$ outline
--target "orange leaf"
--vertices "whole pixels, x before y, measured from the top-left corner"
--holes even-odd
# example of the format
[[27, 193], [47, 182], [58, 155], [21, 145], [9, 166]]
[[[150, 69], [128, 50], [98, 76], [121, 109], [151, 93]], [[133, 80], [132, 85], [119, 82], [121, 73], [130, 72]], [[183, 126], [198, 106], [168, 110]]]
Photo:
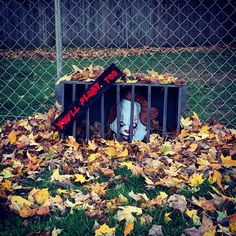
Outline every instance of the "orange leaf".
[[11, 181], [6, 179], [2, 184], [2, 190], [6, 190], [11, 191], [13, 190]]
[[233, 222], [229, 224], [229, 228], [232, 233], [236, 233], [236, 221], [234, 222]]
[[40, 206], [37, 210], [36, 214], [37, 213], [39, 215], [47, 215], [50, 211], [48, 206]]
[[13, 130], [8, 134], [8, 139], [10, 142], [10, 144], [14, 144], [16, 142], [17, 132]]
[[236, 233], [236, 214], [232, 214], [234, 215], [230, 215], [229, 218], [230, 222], [229, 226], [230, 232], [235, 233]]
[[228, 166], [236, 166], [236, 160], [232, 160], [231, 156], [226, 156], [225, 158], [222, 154], [221, 156], [222, 164]]
[[124, 232], [124, 236], [128, 236], [126, 235], [130, 234], [134, 227], [134, 223], [129, 223], [127, 224], [126, 224]]
[[213, 178], [217, 180], [216, 181], [219, 187], [223, 190], [222, 181], [222, 177], [221, 173], [215, 170], [214, 169], [214, 173]]
[[101, 168], [101, 173], [106, 176], [110, 177], [114, 177], [115, 175], [114, 170], [110, 169]]
[[19, 215], [24, 218], [34, 216], [36, 213], [36, 209], [33, 209], [26, 205], [19, 210]]
[[195, 152], [198, 146], [198, 144], [196, 143], [192, 143], [189, 147], [189, 149], [188, 150], [192, 152]]

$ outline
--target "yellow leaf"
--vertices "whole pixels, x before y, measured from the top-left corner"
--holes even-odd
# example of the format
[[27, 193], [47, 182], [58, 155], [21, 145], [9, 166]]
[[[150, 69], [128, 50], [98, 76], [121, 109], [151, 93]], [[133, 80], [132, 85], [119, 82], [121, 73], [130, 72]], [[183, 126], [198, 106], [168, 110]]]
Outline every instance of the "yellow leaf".
[[149, 142], [152, 143], [158, 142], [158, 141], [162, 139], [162, 137], [158, 134], [154, 134], [154, 133], [150, 135]]
[[171, 155], [175, 154], [175, 151], [174, 153], [173, 148], [170, 142], [168, 140], [167, 142], [163, 143], [160, 149], [161, 153], [165, 155]]
[[170, 214], [172, 213], [168, 213], [166, 212], [164, 216], [164, 220], [166, 224], [167, 223], [171, 221]]
[[91, 185], [88, 187], [96, 193], [96, 194], [101, 195], [105, 194], [106, 193], [106, 189], [105, 189], [107, 186], [107, 184], [101, 185], [97, 182], [95, 185]]
[[57, 192], [58, 194], [67, 193], [68, 193], [68, 190], [63, 189], [59, 188], [58, 187]]
[[128, 201], [128, 199], [124, 196], [121, 194], [120, 193], [118, 199], [120, 203], [127, 203]]
[[77, 66], [73, 64], [72, 67], [76, 73], [78, 71], [81, 73], [84, 71], [82, 70]]
[[199, 131], [198, 136], [202, 138], [203, 139], [210, 137], [209, 136], [209, 130], [211, 127], [207, 125], [203, 125]]
[[60, 229], [56, 229], [54, 226], [54, 230], [53, 228], [51, 236], [57, 236], [64, 230]]
[[132, 75], [131, 71], [127, 68], [126, 68], [122, 71], [124, 72], [126, 76], [131, 76]]
[[126, 224], [124, 232], [124, 236], [128, 236], [126, 235], [130, 234], [134, 227], [134, 223], [129, 223], [127, 224]]
[[12, 175], [12, 174], [9, 168], [6, 168], [4, 169], [3, 170], [1, 173], [3, 176], [3, 178], [7, 179], [15, 175]]
[[84, 182], [86, 181], [85, 177], [81, 174], [75, 174], [76, 180], [75, 178], [75, 182], [85, 183]]
[[110, 157], [116, 157], [117, 153], [117, 149], [114, 147], [109, 147], [106, 151], [105, 149], [105, 153]]
[[145, 175], [143, 175], [144, 178], [146, 183], [149, 185], [155, 185], [154, 182]]
[[72, 175], [61, 175], [59, 174], [59, 170], [58, 168], [54, 170], [52, 175], [51, 176], [51, 180], [52, 182], [56, 181], [63, 182], [63, 181], [72, 177], [74, 176]]
[[122, 152], [117, 154], [117, 157], [127, 157], [128, 155], [128, 150], [126, 147]]
[[117, 83], [123, 83], [125, 81], [121, 79], [117, 79], [116, 82]]
[[126, 166], [129, 170], [130, 169], [131, 171], [134, 166], [132, 162], [130, 161], [126, 161], [128, 162], [124, 162], [118, 163], [122, 166]]
[[221, 156], [222, 164], [226, 166], [226, 167], [229, 166], [234, 166], [235, 168], [236, 164], [236, 160], [232, 160], [232, 158], [233, 157], [229, 156], [224, 157], [222, 154]]
[[192, 219], [193, 219], [194, 226], [195, 225], [200, 225], [201, 224], [200, 219], [200, 218], [197, 214], [197, 210], [193, 210], [195, 209], [191, 210], [187, 209], [186, 212], [187, 215]]
[[25, 199], [20, 196], [15, 196], [17, 195], [11, 197], [11, 203], [10, 208], [11, 208], [18, 211], [23, 207], [26, 206], [32, 206], [33, 204], [33, 203]]
[[94, 141], [90, 141], [89, 139], [88, 144], [88, 148], [93, 151], [95, 151], [96, 150], [98, 146], [97, 145]]
[[138, 201], [142, 201], [146, 202], [150, 200], [149, 199], [145, 193], [142, 194], [140, 193], [135, 194], [132, 190], [130, 193], [129, 191], [129, 196], [135, 200]]
[[200, 122], [200, 120], [197, 113], [193, 112], [193, 114], [192, 118], [195, 119], [199, 124]]
[[215, 236], [216, 234], [216, 229], [215, 228], [204, 232], [202, 235], [203, 236]]
[[168, 196], [166, 193], [161, 191], [159, 195], [162, 200], [166, 199]]
[[65, 145], [66, 146], [74, 148], [76, 150], [78, 150], [79, 146], [79, 144], [73, 136], [69, 136], [66, 141], [67, 141]]
[[158, 72], [156, 72], [153, 68], [152, 70], [147, 73], [153, 77], [158, 76]]
[[211, 166], [211, 163], [207, 160], [207, 156], [203, 154], [201, 154], [197, 159], [197, 164], [199, 165], [198, 170], [202, 170], [205, 169], [206, 166]]
[[208, 132], [211, 127], [208, 125], [203, 125], [199, 131], [201, 133], [208, 133]]
[[229, 197], [221, 193], [216, 187], [212, 186], [211, 187], [212, 189], [225, 200], [226, 199], [233, 202], [236, 200], [232, 197]]
[[51, 201], [56, 203], [60, 204], [64, 201], [63, 200], [59, 195], [54, 196], [56, 197], [51, 197]]
[[125, 206], [123, 207], [118, 207], [122, 210], [118, 210], [116, 217], [117, 220], [120, 221], [125, 220], [127, 224], [128, 223], [133, 223], [135, 220], [135, 218], [132, 213], [136, 213], [137, 215], [141, 215], [142, 213], [142, 209], [137, 207], [131, 206]]
[[200, 185], [204, 182], [203, 176], [202, 172], [201, 174], [195, 173], [189, 178], [189, 185], [192, 187], [196, 187]]
[[185, 128], [186, 128], [192, 125], [192, 119], [191, 121], [189, 117], [186, 118], [186, 119], [182, 117], [181, 116], [180, 122], [182, 127]]
[[71, 80], [71, 75], [66, 75], [68, 74], [65, 75], [58, 80], [57, 79], [56, 85], [57, 85], [62, 81], [67, 81]]
[[17, 132], [13, 130], [8, 134], [8, 139], [10, 142], [10, 144], [14, 144], [16, 141], [17, 136]]
[[107, 204], [107, 205], [109, 212], [114, 212], [114, 210], [118, 208], [119, 205], [123, 204], [128, 202], [128, 199], [124, 196], [121, 194], [119, 194], [119, 196], [115, 198], [110, 200]]
[[178, 136], [179, 140], [182, 141], [183, 141], [183, 140], [186, 136], [187, 138], [189, 134], [188, 130], [184, 129], [182, 129], [180, 134]]
[[99, 153], [94, 153], [90, 154], [90, 156], [88, 158], [89, 161], [91, 162], [95, 160], [101, 156], [101, 154]]
[[138, 82], [138, 80], [132, 79], [128, 79], [127, 78], [126, 83], [134, 83]]
[[33, 196], [36, 202], [41, 205], [45, 203], [48, 199], [50, 195], [47, 188], [43, 189], [42, 189], [36, 192], [35, 192]]
[[110, 228], [108, 225], [104, 224], [103, 225], [99, 227], [99, 228], [95, 230], [95, 236], [102, 236], [110, 234], [114, 234], [115, 232], [115, 226], [114, 228]]

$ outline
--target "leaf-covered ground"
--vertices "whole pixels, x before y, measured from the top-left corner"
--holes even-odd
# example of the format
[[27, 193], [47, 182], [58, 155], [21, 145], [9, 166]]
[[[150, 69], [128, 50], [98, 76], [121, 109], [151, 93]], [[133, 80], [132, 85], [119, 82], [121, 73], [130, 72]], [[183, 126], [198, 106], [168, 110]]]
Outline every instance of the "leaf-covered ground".
[[90, 140], [85, 144], [77, 143], [73, 136], [61, 141], [60, 134], [50, 125], [58, 113], [52, 107], [48, 113], [35, 115], [26, 119], [7, 123], [0, 128], [0, 225], [0, 235], [97, 235], [217, 235], [232, 235], [236, 233], [235, 195], [236, 189], [235, 152], [236, 154], [235, 130], [228, 129], [214, 120], [209, 124], [202, 124], [195, 113], [192, 117], [181, 119], [182, 129], [177, 138], [165, 139], [156, 134], [152, 134], [150, 143], [137, 142], [129, 143], [119, 143], [114, 140], [104, 140], [98, 139]]
[[[201, 47], [187, 47], [189, 48], [183, 47], [172, 48], [160, 47], [153, 47], [147, 46], [135, 48], [108, 48], [104, 49], [100, 48], [68, 48], [63, 51], [63, 59], [69, 59], [74, 58], [78, 59], [85, 58], [98, 58], [96, 57], [104, 58], [124, 56], [132, 56], [143, 55], [148, 54], [146, 55], [153, 54], [159, 52], [164, 52], [166, 53], [171, 52], [175, 52], [196, 51], [194, 52], [203, 51], [208, 51], [216, 49], [220, 50], [224, 50], [225, 48], [234, 49], [236, 48], [232, 46], [223, 47], [225, 46], [217, 45], [216, 46], [208, 47], [205, 46]], [[32, 58], [36, 59], [41, 58], [52, 60], [56, 60], [56, 52], [55, 48], [39, 48], [31, 50], [27, 50], [15, 49], [17, 50], [0, 49], [0, 58], [7, 58], [11, 59], [20, 58]]]

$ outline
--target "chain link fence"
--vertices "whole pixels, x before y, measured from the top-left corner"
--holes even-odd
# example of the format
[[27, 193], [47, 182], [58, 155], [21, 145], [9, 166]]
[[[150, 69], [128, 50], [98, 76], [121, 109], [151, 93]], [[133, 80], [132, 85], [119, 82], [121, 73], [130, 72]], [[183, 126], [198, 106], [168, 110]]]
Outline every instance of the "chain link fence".
[[203, 0], [196, 1], [178, 0], [169, 1], [115, 0], [98, 0], [94, 1], [84, 0], [79, 1], [73, 0], [39, 0], [35, 1], [3, 0], [0, 4], [0, 123], [10, 119], [17, 119], [30, 115], [34, 112], [42, 112], [55, 102], [55, 81], [64, 74], [71, 73], [73, 64], [83, 68], [91, 64], [96, 65], [108, 66], [113, 62], [123, 69], [127, 68], [134, 72], [145, 72], [153, 69], [159, 73], [168, 72], [188, 83], [188, 94], [187, 113], [194, 111], [204, 120], [208, 120], [212, 115], [230, 127], [236, 128], [236, 3], [232, 0], [207, 1]]

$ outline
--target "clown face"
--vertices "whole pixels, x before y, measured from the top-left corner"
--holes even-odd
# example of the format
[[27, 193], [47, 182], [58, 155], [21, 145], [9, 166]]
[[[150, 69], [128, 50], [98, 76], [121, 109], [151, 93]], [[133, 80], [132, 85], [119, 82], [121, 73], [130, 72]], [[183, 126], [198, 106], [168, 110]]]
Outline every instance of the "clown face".
[[[125, 140], [129, 140], [130, 134], [130, 123], [131, 105], [131, 101], [126, 99], [121, 99], [120, 104], [120, 113], [121, 113], [119, 122], [120, 126], [120, 134], [124, 141]], [[141, 106], [138, 102], [134, 102], [134, 109], [133, 128], [133, 140], [136, 141], [142, 141], [144, 138], [147, 132], [146, 126], [144, 126], [141, 122], [140, 118]], [[110, 127], [113, 132], [117, 133], [117, 116], [114, 121], [110, 124]]]

